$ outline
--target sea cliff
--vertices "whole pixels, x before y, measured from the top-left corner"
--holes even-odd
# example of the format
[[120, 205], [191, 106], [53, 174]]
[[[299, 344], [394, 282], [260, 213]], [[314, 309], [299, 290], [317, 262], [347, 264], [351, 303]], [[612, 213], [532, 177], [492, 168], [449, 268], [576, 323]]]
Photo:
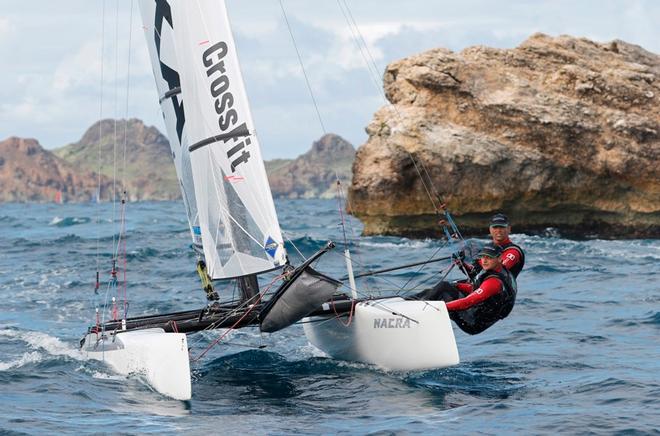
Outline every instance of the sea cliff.
[[634, 237], [660, 237], [660, 172], [656, 169], [660, 158], [660, 56], [623, 41], [600, 43], [581, 38], [535, 34], [513, 50], [474, 46], [457, 53], [439, 48], [389, 64], [384, 75], [384, 88], [390, 104], [377, 111], [367, 129], [369, 141], [358, 149], [349, 196], [352, 212], [365, 223], [365, 233], [416, 236], [439, 235], [435, 207], [443, 200], [466, 233], [484, 234], [489, 215], [499, 210], [511, 216], [514, 231], [539, 232], [552, 227], [569, 236]]

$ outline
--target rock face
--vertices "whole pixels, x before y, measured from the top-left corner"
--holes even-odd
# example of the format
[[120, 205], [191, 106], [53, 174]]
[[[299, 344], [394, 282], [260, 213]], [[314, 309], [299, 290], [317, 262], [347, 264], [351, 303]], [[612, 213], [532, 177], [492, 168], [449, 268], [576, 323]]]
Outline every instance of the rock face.
[[507, 50], [478, 47], [468, 48], [457, 54], [440, 48], [389, 64], [383, 81], [390, 105], [379, 110], [368, 127], [369, 141], [358, 150], [349, 196], [354, 214], [364, 222], [366, 234], [436, 235], [440, 231], [430, 196], [436, 204], [438, 192], [465, 233], [485, 234], [489, 215], [499, 210], [509, 215], [515, 232], [537, 232], [553, 226], [566, 236], [637, 237], [660, 237], [660, 56], [619, 40], [604, 44], [567, 36], [551, 37], [538, 33], [514, 49]]
[[[112, 179], [115, 172], [118, 179], [126, 186], [129, 200], [171, 200], [180, 198], [181, 194], [167, 138], [152, 126], [145, 126], [142, 121], [137, 119], [121, 120], [106, 119], [91, 125], [79, 142], [54, 150], [55, 154], [79, 168], [97, 173], [99, 166], [99, 135], [100, 138], [101, 173]], [[124, 167], [124, 137], [126, 137], [126, 164]]]
[[[64, 201], [88, 201], [94, 199], [98, 190], [99, 180], [97, 176], [90, 172], [83, 171], [63, 160], [46, 150], [34, 139], [26, 139], [11, 137], [0, 143], [0, 201], [7, 202], [33, 202], [56, 201], [60, 199]], [[106, 177], [102, 177], [100, 193], [102, 199], [108, 198], [112, 190], [112, 183]]]
[[271, 161], [266, 163], [271, 190], [274, 197], [287, 198], [333, 198], [337, 195], [336, 180], [338, 175], [341, 184], [348, 187], [351, 177], [351, 169], [355, 156], [355, 150], [352, 145], [337, 135], [333, 134], [326, 134], [312, 145], [311, 150], [295, 159], [290, 161], [282, 160]]

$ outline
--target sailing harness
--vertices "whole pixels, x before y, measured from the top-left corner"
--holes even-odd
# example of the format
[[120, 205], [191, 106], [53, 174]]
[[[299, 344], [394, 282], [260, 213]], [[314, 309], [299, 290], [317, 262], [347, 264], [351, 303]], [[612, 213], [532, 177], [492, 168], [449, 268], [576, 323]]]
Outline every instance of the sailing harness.
[[509, 269], [509, 270], [515, 279], [524, 267], [525, 260], [525, 256], [524, 252], [521, 247], [514, 243], [510, 241], [500, 246], [503, 251], [507, 250], [512, 248], [519, 252], [520, 256], [520, 259], [518, 263]]

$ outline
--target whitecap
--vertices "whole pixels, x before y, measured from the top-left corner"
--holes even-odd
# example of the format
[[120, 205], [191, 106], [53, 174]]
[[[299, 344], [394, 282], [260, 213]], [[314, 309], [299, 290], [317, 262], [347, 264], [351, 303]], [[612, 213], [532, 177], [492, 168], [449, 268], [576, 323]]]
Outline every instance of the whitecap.
[[5, 329], [0, 331], [0, 336], [3, 336], [16, 339], [26, 343], [33, 348], [45, 351], [48, 355], [55, 356], [64, 356], [72, 358], [76, 360], [84, 360], [82, 353], [76, 348], [63, 342], [58, 338], [42, 332]]
[[98, 379], [109, 380], [126, 380], [127, 378], [126, 376], [114, 374], [107, 373], [99, 371], [96, 371], [92, 373], [92, 378]]
[[54, 226], [58, 225], [59, 224], [65, 220], [67, 218], [63, 218], [56, 216], [50, 221], [49, 225]]
[[10, 369], [18, 368], [31, 363], [35, 363], [39, 362], [43, 359], [42, 355], [38, 352], [26, 352], [19, 358], [13, 361], [5, 362], [0, 361], [0, 371], [6, 371]]

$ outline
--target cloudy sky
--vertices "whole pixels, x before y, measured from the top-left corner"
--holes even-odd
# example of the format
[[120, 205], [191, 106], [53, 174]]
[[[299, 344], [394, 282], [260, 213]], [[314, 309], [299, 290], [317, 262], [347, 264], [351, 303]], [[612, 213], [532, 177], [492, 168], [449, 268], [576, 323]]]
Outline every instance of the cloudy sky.
[[[283, 0], [327, 132], [338, 133], [357, 146], [366, 140], [364, 129], [376, 109], [385, 103], [378, 88], [385, 65], [402, 57], [436, 47], [460, 50], [473, 44], [505, 48], [514, 47], [536, 31], [552, 35], [567, 34], [605, 41], [619, 38], [660, 54], [660, 1], [654, 0], [395, 0]], [[54, 148], [79, 140], [86, 129], [100, 117], [136, 117], [164, 131], [142, 29], [137, 0], [0, 0], [0, 78], [0, 140], [13, 136], [37, 138], [45, 148]], [[277, 0], [227, 0], [249, 98], [265, 158], [294, 157], [308, 149], [323, 133], [312, 103]], [[377, 74], [370, 74], [340, 7], [347, 4], [378, 67]]]

